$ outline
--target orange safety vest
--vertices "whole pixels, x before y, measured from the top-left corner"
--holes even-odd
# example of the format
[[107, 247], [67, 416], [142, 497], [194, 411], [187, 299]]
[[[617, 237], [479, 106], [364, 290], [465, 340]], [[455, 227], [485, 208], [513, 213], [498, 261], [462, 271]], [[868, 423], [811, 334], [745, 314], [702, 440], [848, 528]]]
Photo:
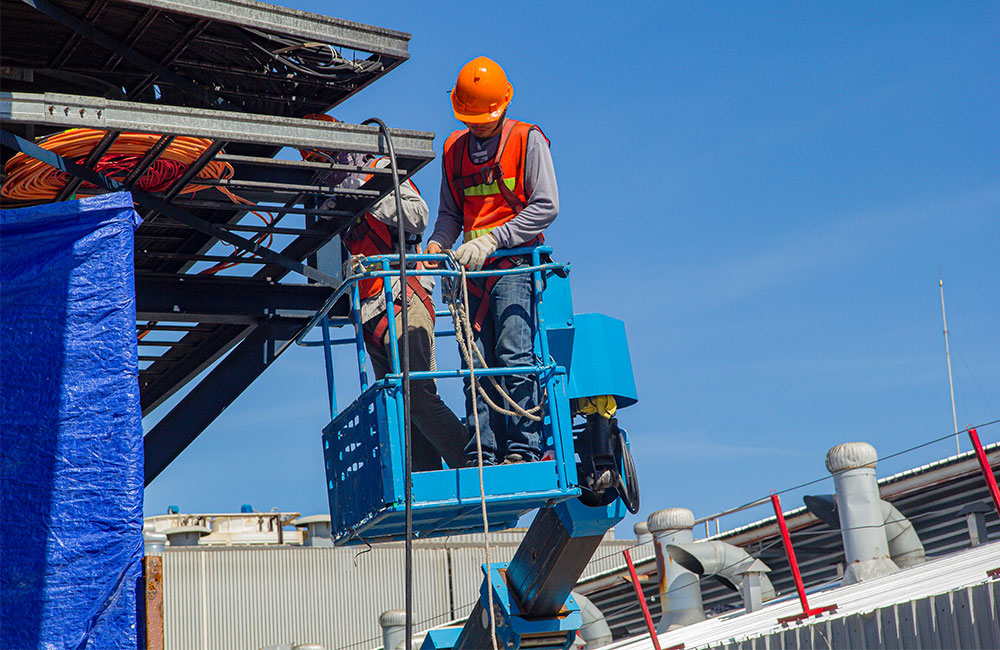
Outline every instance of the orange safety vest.
[[[344, 235], [343, 242], [352, 256], [368, 256], [394, 254], [393, 237], [387, 225], [376, 218], [370, 212], [366, 212]], [[433, 301], [416, 276], [407, 276], [407, 302], [415, 292], [427, 307], [433, 321], [434, 315]], [[382, 278], [370, 278], [359, 281], [359, 296], [362, 300], [375, 296], [382, 291], [384, 286]], [[387, 317], [383, 314], [375, 328], [374, 339], [380, 343], [388, 324]], [[394, 311], [398, 314], [402, 306], [396, 301]], [[375, 159], [367, 165], [373, 168], [379, 159]], [[412, 188], [419, 194], [415, 184], [408, 180]], [[417, 263], [416, 268], [421, 269], [423, 264]], [[372, 178], [370, 174], [366, 177], [365, 182]]]
[[[462, 209], [464, 222], [464, 242], [483, 235], [513, 219], [527, 204], [528, 198], [525, 186], [525, 163], [528, 138], [531, 131], [536, 130], [544, 136], [538, 126], [507, 118], [503, 125], [496, 153], [492, 159], [480, 165], [473, 164], [468, 154], [469, 130], [456, 131], [449, 136], [444, 145], [445, 175], [456, 204]], [[486, 297], [499, 280], [499, 276], [487, 276], [481, 286], [472, 280], [468, 282], [469, 291], [481, 301], [472, 323], [474, 329], [480, 331], [489, 310], [489, 301]], [[500, 269], [511, 268], [515, 263], [509, 256], [487, 264], [487, 268]], [[528, 246], [544, 242], [544, 234], [539, 234]]]
[[525, 156], [529, 133], [533, 130], [541, 131], [537, 126], [508, 118], [503, 124], [496, 154], [492, 159], [480, 165], [473, 164], [468, 154], [469, 129], [453, 132], [446, 141], [444, 147], [445, 175], [456, 204], [462, 210], [464, 222], [464, 238], [465, 242], [489, 232], [513, 219], [525, 206], [528, 200], [525, 185]]

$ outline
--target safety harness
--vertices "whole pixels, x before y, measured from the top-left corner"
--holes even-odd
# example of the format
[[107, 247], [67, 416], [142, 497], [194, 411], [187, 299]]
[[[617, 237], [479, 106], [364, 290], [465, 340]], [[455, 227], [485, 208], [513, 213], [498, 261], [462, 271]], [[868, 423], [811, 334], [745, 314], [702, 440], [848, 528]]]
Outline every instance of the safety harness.
[[[504, 173], [500, 161], [510, 134], [518, 122], [509, 119], [504, 121], [496, 151], [492, 160], [475, 173], [464, 176], [460, 175], [463, 160], [469, 144], [470, 132], [466, 131], [456, 140], [452, 150], [453, 160], [450, 187], [457, 206], [461, 209], [464, 198], [464, 192], [467, 188], [496, 183], [500, 196], [516, 216], [527, 206], [506, 184]], [[501, 276], [494, 275], [484, 278], [481, 286], [472, 279], [468, 279], [468, 290], [480, 302], [472, 323], [476, 331], [480, 331], [490, 308], [488, 297], [499, 280]], [[522, 260], [512, 257], [501, 257], [485, 265], [483, 269], [496, 270], [508, 269], [520, 264]], [[533, 246], [544, 241], [544, 236], [540, 234], [523, 246]]]
[[[387, 227], [372, 216], [365, 214], [350, 229], [344, 238], [344, 242], [350, 252], [363, 251], [364, 256], [393, 254], [395, 250]], [[432, 298], [421, 284], [417, 276], [407, 276], [406, 305], [415, 293], [428, 309], [433, 323], [434, 317], [434, 307]], [[370, 344], [381, 346], [389, 324], [387, 308], [377, 320], [374, 328], [364, 327], [364, 339]], [[382, 289], [380, 278], [373, 278], [365, 293], [369, 296]], [[394, 317], [402, 311], [401, 297], [396, 297], [393, 302]], [[415, 245], [418, 240], [407, 240], [406, 245]], [[418, 262], [417, 269], [421, 266]]]

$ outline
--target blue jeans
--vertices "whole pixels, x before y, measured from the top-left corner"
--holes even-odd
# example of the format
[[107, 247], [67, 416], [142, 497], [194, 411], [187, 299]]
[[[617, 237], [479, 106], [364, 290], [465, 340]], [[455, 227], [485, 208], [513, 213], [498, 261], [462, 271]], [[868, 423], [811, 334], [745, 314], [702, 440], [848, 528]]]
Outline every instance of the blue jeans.
[[[475, 343], [490, 367], [534, 366], [534, 337], [533, 280], [530, 274], [502, 275], [488, 296], [489, 310], [479, 332], [474, 331]], [[470, 382], [466, 378], [465, 387], [467, 422], [470, 440], [466, 448], [467, 459], [477, 459], [474, 417], [478, 417], [484, 459], [484, 463], [496, 463], [511, 453], [518, 453], [533, 461], [541, 456], [541, 423], [521, 416], [506, 417], [492, 410], [480, 396], [477, 400], [477, 409], [473, 416]], [[533, 408], [539, 401], [538, 381], [534, 375], [514, 375], [494, 378], [519, 406], [527, 410]], [[497, 394], [488, 378], [477, 376], [477, 381], [487, 392], [495, 404], [512, 411], [504, 399]], [[470, 316], [475, 317], [481, 301], [470, 293]], [[475, 368], [483, 367], [473, 353]], [[481, 289], [483, 280], [476, 280]]]

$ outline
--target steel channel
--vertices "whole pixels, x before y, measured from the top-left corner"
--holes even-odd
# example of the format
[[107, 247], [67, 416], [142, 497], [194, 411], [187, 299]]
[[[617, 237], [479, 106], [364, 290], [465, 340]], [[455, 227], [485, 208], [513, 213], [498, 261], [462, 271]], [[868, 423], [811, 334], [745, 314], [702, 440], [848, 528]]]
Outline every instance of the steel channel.
[[276, 193], [294, 193], [327, 194], [353, 196], [372, 198], [381, 196], [381, 192], [375, 190], [353, 189], [343, 189], [336, 187], [324, 185], [310, 185], [229, 179], [198, 179], [198, 184], [253, 190], [265, 190]]
[[243, 0], [129, 0], [130, 5], [154, 8], [166, 12], [173, 12], [239, 26], [254, 27], [269, 33], [282, 33], [358, 50], [373, 54], [380, 54], [404, 59], [409, 59], [408, 46], [410, 34], [402, 32], [295, 10], [279, 6]]
[[214, 201], [202, 199], [179, 199], [172, 202], [176, 207], [187, 208], [230, 209], [248, 212], [254, 210], [282, 214], [299, 214], [326, 217], [334, 217], [351, 218], [357, 216], [356, 212], [332, 210], [324, 210], [312, 208], [298, 208], [294, 206], [276, 206], [255, 204], [251, 205], [246, 205], [223, 201]]
[[[385, 145], [376, 127], [265, 115], [111, 100], [95, 97], [49, 93], [0, 92], [0, 110], [5, 122], [60, 127], [85, 127], [106, 130], [112, 129], [205, 138], [230, 142], [243, 142], [300, 148], [385, 154]], [[398, 129], [391, 132], [399, 158], [415, 158], [422, 163], [408, 170], [411, 174], [428, 161], [434, 158], [433, 133]]]
[[149, 149], [143, 157], [129, 173], [123, 181], [124, 186], [130, 187], [136, 183], [141, 177], [163, 153], [176, 137], [171, 135], [164, 135]]
[[[81, 165], [87, 168], [92, 168], [114, 143], [120, 134], [120, 131], [107, 131]], [[79, 187], [83, 183], [83, 179], [72, 175], [65, 187], [56, 195], [55, 202], [62, 202], [68, 199]]]
[[[272, 167], [288, 167], [293, 168], [350, 172], [377, 175], [391, 175], [391, 169], [387, 168], [369, 167], [310, 161], [283, 160], [265, 157], [220, 153], [214, 160], [218, 161]], [[406, 175], [406, 170], [399, 170], [400, 177]]]

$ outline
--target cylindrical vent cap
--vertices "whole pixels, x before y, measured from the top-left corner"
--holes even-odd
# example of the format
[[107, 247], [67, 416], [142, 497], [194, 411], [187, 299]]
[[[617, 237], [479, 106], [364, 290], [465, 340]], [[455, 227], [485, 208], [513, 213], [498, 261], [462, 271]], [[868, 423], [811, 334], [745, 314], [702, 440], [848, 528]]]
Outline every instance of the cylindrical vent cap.
[[649, 530], [653, 533], [669, 530], [691, 529], [694, 525], [694, 516], [692, 511], [686, 508], [667, 508], [653, 513], [649, 516], [647, 522]]
[[873, 446], [864, 442], [848, 442], [835, 446], [829, 450], [826, 457], [826, 466], [829, 472], [833, 473], [861, 467], [876, 467], [877, 453]]
[[646, 536], [650, 534], [649, 526], [646, 521], [640, 521], [633, 525], [633, 529], [634, 533], [637, 539], [643, 536]]
[[384, 628], [391, 627], [405, 626], [406, 622], [406, 614], [405, 610], [387, 610], [381, 614], [379, 620], [380, 626]]

